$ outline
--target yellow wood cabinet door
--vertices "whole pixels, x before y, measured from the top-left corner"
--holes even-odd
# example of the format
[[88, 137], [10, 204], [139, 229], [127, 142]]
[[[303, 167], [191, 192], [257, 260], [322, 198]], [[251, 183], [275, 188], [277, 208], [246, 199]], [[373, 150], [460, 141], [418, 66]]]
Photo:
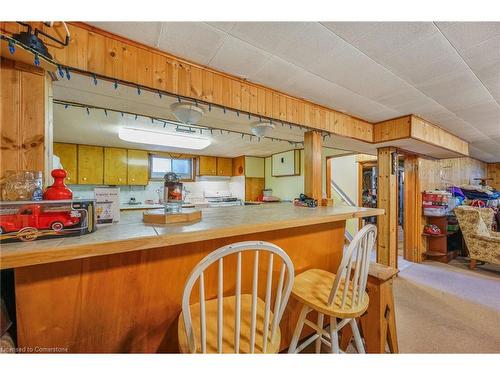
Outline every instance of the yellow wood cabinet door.
[[65, 180], [66, 184], [78, 184], [77, 175], [77, 144], [59, 143], [54, 143], [53, 148], [53, 154], [59, 157], [61, 163], [63, 168], [67, 172], [67, 176]]
[[128, 185], [147, 185], [149, 180], [149, 155], [147, 151], [137, 150], [127, 150], [128, 154]]
[[103, 184], [104, 156], [103, 147], [83, 145], [78, 145], [78, 184]]
[[217, 159], [216, 157], [206, 156], [200, 156], [198, 160], [198, 175], [203, 176], [213, 176], [217, 175]]
[[232, 176], [232, 159], [230, 158], [224, 158], [218, 157], [217, 160], [217, 175], [220, 176]]
[[104, 184], [109, 185], [127, 185], [127, 150], [118, 148], [110, 148], [106, 147], [104, 150]]

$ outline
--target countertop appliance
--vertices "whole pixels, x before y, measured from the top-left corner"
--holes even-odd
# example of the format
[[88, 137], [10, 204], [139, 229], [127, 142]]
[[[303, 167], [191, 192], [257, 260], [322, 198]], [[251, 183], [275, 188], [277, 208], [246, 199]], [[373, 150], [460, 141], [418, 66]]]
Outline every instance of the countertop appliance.
[[238, 206], [245, 205], [241, 199], [232, 196], [231, 192], [227, 191], [205, 191], [204, 196], [207, 201], [209, 207], [219, 207]]

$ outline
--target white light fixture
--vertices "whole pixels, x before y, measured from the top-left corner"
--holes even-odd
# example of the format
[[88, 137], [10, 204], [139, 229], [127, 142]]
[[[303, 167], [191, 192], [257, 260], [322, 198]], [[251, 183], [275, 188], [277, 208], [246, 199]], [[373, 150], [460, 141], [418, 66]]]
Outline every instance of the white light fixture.
[[267, 135], [273, 128], [274, 130], [274, 125], [269, 122], [258, 122], [251, 125], [251, 130], [254, 135], [258, 137], [261, 137]]
[[190, 103], [181, 102], [179, 103], [174, 103], [169, 106], [172, 112], [177, 119], [184, 124], [193, 125], [197, 124], [202, 117], [204, 113], [203, 109]]
[[207, 138], [185, 134], [178, 134], [163, 132], [134, 128], [122, 127], [119, 131], [119, 139], [130, 142], [178, 148], [193, 149], [199, 150], [205, 148], [211, 144], [211, 140]]

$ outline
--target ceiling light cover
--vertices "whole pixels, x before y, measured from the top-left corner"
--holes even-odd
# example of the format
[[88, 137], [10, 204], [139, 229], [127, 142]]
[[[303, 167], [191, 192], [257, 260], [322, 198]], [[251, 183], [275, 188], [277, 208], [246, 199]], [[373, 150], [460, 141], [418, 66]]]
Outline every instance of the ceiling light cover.
[[134, 128], [122, 127], [119, 131], [119, 139], [130, 142], [161, 146], [177, 148], [193, 149], [200, 150], [205, 148], [211, 144], [211, 140], [207, 138], [184, 134], [179, 134], [163, 132]]
[[202, 117], [204, 113], [203, 109], [190, 103], [179, 102], [181, 103], [174, 103], [169, 106], [177, 120], [185, 124], [192, 125], [197, 124]]
[[274, 125], [269, 122], [258, 122], [251, 125], [251, 130], [254, 135], [258, 137], [262, 137], [263, 136], [268, 135], [271, 130], [274, 129]]

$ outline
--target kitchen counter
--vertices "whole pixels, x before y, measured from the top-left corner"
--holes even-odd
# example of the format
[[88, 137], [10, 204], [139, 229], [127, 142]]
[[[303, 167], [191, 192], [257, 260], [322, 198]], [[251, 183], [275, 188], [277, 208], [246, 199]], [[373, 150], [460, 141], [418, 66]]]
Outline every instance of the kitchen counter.
[[[136, 204], [129, 204], [125, 203], [120, 205], [120, 211], [133, 210], [142, 210], [155, 209], [164, 208], [164, 204], [142, 204], [144, 203]], [[186, 203], [181, 206], [184, 208], [193, 208], [197, 206], [203, 207], [208, 205], [206, 204], [201, 204], [197, 205], [189, 203]]]
[[94, 233], [77, 237], [68, 237], [30, 242], [7, 243], [1, 245], [0, 260], [0, 269], [12, 268], [75, 259], [140, 250], [162, 246], [168, 246], [239, 235], [283, 229], [383, 214], [383, 210], [377, 209], [344, 206], [308, 208], [296, 207], [289, 203], [276, 203], [271, 205], [241, 206], [210, 208], [202, 209], [202, 220], [195, 223], [156, 225], [145, 224], [142, 220], [142, 211], [136, 210], [121, 211], [121, 222], [106, 226], [102, 226]]
[[[177, 329], [185, 282], [198, 262], [216, 249], [239, 241], [269, 241], [286, 251], [292, 261], [296, 275], [314, 267], [336, 273], [343, 254], [346, 219], [384, 214], [383, 210], [342, 206], [310, 208], [296, 207], [289, 202], [254, 206], [235, 206], [203, 209], [203, 220], [192, 224], [149, 225], [142, 223], [142, 211], [122, 211], [120, 223], [100, 228], [95, 233], [78, 237], [1, 245], [1, 262], [3, 268], [13, 268], [13, 292], [15, 296], [17, 337], [18, 347], [63, 348], [71, 353], [150, 353], [179, 351]], [[289, 345], [299, 312], [300, 306], [291, 297], [281, 321], [281, 351]], [[235, 258], [228, 257], [224, 262], [224, 290], [226, 294], [233, 293], [236, 274]], [[247, 254], [242, 256], [241, 273], [242, 291], [251, 290], [253, 262]], [[212, 299], [217, 297], [218, 281], [215, 270], [208, 270], [205, 276], [205, 299]], [[382, 331], [375, 326], [366, 328], [366, 334], [378, 338]], [[279, 261], [274, 261], [273, 278], [279, 277]], [[264, 281], [267, 273], [263, 270], [259, 277], [259, 285]], [[265, 288], [258, 288], [259, 297], [265, 299]], [[301, 337], [311, 334], [313, 329], [306, 328]], [[268, 255], [262, 253], [262, 264], [267, 264]]]

